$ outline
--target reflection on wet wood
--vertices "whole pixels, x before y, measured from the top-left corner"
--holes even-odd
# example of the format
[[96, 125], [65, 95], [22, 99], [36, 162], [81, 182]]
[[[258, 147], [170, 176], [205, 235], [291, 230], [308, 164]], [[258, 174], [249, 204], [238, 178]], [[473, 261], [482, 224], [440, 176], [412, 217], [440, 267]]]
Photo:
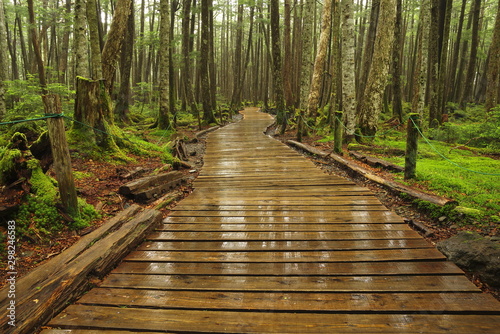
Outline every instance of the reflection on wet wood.
[[195, 191], [172, 211], [163, 224], [97, 287], [54, 318], [49, 325], [61, 329], [45, 329], [42, 334], [112, 334], [136, 332], [289, 333], [494, 333], [500, 325], [500, 305], [492, 296], [484, 294], [467, 279], [462, 271], [404, 223], [403, 219], [384, 207], [370, 191], [342, 178], [325, 174], [293, 150], [263, 134], [263, 130], [273, 121], [269, 116], [247, 108], [243, 121], [212, 132], [209, 137], [204, 168], [194, 185]]

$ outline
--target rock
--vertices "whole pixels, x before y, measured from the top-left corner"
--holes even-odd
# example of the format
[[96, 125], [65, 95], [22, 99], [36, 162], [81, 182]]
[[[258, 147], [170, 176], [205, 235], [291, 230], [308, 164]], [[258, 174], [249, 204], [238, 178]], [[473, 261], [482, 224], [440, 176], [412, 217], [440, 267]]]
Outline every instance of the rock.
[[437, 244], [437, 248], [450, 260], [466, 271], [477, 273], [488, 284], [495, 287], [500, 287], [500, 243], [484, 237], [474, 232], [461, 232], [454, 236]]
[[448, 218], [445, 216], [441, 216], [440, 218], [439, 216], [439, 220], [438, 218], [439, 222], [443, 223], [441, 222], [443, 222]]

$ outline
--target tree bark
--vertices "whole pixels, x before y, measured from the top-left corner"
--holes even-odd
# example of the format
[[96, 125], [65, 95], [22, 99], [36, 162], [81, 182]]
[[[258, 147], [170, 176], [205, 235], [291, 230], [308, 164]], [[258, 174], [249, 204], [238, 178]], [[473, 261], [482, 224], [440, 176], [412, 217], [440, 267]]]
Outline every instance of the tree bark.
[[393, 115], [396, 116], [401, 124], [403, 123], [402, 89], [401, 77], [402, 73], [401, 69], [403, 49], [404, 47], [402, 31], [402, 0], [396, 0], [397, 4], [395, 27], [393, 54], [392, 56], [393, 64], [393, 79], [392, 77], [393, 85]]
[[381, 0], [380, 7], [379, 21], [377, 25], [377, 34], [375, 40], [373, 59], [364, 96], [363, 102], [360, 109], [360, 127], [363, 134], [369, 136], [375, 135], [378, 127], [378, 122], [380, 111], [382, 107], [384, 92], [387, 84], [390, 59], [394, 37], [394, 26], [396, 11], [396, 5], [395, 0]]
[[415, 68], [413, 90], [414, 88], [412, 99], [412, 112], [419, 114], [421, 119], [423, 117], [425, 102], [425, 95], [427, 86], [428, 74], [428, 52], [430, 33], [430, 0], [423, 0], [420, 12], [420, 22], [421, 32], [417, 42], [417, 59]]
[[479, 45], [479, 26], [481, 7], [481, 0], [474, 0], [473, 4], [472, 15], [473, 15], [472, 30], [471, 44], [469, 60], [466, 74], [464, 84], [462, 86], [460, 104], [463, 106], [470, 102], [473, 102], [473, 96], [475, 84], [474, 84], [476, 73], [477, 56]]
[[191, 82], [191, 63], [190, 54], [191, 46], [190, 48], [191, 40], [190, 25], [191, 3], [192, 0], [183, 0], [182, 21], [182, 51], [183, 59], [181, 69], [183, 81], [184, 97], [186, 104], [190, 106], [193, 115], [198, 115], [199, 113], [198, 108], [195, 103], [194, 98], [193, 90]]
[[342, 105], [345, 117], [346, 117], [346, 135], [343, 141], [348, 142], [352, 140], [354, 136], [356, 124], [356, 118], [357, 100], [356, 93], [355, 70], [355, 42], [354, 19], [354, 5], [353, 0], [342, 0], [342, 83]]
[[210, 0], [201, 0], [201, 54], [203, 55], [200, 60], [201, 89], [201, 95], [203, 107], [203, 120], [208, 124], [214, 123], [216, 122], [212, 108], [211, 99], [210, 82], [208, 61], [210, 50], [209, 42], [210, 38], [210, 23], [209, 14]]
[[314, 10], [314, 0], [305, 0], [305, 2], [302, 13], [302, 31], [301, 35], [302, 39], [302, 56], [301, 60], [300, 83], [300, 108], [303, 112], [306, 109], [311, 85], [312, 61], [313, 46], [312, 43], [313, 14]]
[[320, 96], [320, 86], [322, 81], [324, 70], [328, 46], [331, 34], [332, 16], [332, 0], [325, 0], [323, 9], [322, 20], [322, 24], [319, 43], [312, 76], [311, 87], [308, 99], [307, 115], [316, 118], [317, 116], [318, 105]]
[[5, 22], [5, 14], [3, 2], [4, 1], [0, 0], [0, 121], [2, 121], [7, 110], [6, 106], [5, 93], [5, 88], [4, 81], [8, 79], [8, 57], [7, 34]]
[[490, 52], [490, 56], [489, 63], [487, 69], [487, 79], [486, 98], [485, 107], [487, 112], [491, 111], [500, 101], [500, 95], [499, 97], [500, 89], [500, 2], [499, 0], [498, 7], [493, 34], [492, 45], [491, 43], [489, 54]]
[[[115, 108], [115, 114], [119, 120], [125, 123], [130, 123], [129, 112], [130, 114], [129, 103], [131, 96], [131, 90], [130, 86], [131, 78], [132, 62], [134, 45], [133, 43], [125, 42], [122, 46], [121, 55], [120, 70], [121, 78], [116, 107]], [[134, 40], [135, 22], [134, 15], [129, 15], [127, 25], [127, 29], [125, 33], [125, 40], [130, 41]], [[134, 13], [134, 4], [132, 0], [130, 3], [130, 9], [131, 13]]]
[[89, 31], [90, 41], [90, 56], [91, 72], [90, 76], [81, 75], [83, 76], [91, 78], [95, 80], [99, 80], [103, 79], [101, 48], [99, 33], [99, 24], [97, 8], [97, 4], [96, 0], [87, 0], [87, 18]]
[[[111, 96], [116, 72], [116, 63], [121, 50], [127, 28], [128, 17], [131, 15], [130, 8], [130, 2], [133, 0], [116, 0], [115, 9], [110, 29], [107, 35], [106, 42], [102, 51], [102, 68], [105, 85], [107, 91]], [[113, 116], [110, 114], [105, 116], [106, 120], [112, 122]]]
[[74, 51], [75, 73], [75, 77], [80, 76], [88, 78], [89, 77], [88, 56], [87, 23], [87, 17], [86, 12], [87, 0], [75, 0], [75, 10], [74, 33]]
[[164, 130], [168, 129], [170, 125], [169, 114], [169, 53], [170, 41], [169, 4], [168, 0], [160, 0], [160, 31], [159, 70], [159, 103], [158, 124], [158, 128]]
[[283, 85], [281, 50], [280, 34], [279, 23], [279, 0], [271, 0], [270, 5], [270, 14], [272, 54], [273, 66], [273, 75], [274, 97], [278, 114], [277, 115], [277, 122], [280, 127], [280, 133], [282, 134], [285, 132], [287, 124], [287, 114], [285, 108]]

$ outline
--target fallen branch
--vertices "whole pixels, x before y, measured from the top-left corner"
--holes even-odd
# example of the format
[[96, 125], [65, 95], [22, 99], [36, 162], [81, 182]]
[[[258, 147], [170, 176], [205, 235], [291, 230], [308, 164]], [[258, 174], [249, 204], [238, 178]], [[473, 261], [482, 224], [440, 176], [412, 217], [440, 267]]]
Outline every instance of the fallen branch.
[[346, 167], [358, 175], [360, 175], [371, 181], [375, 182], [384, 186], [397, 193], [404, 193], [414, 198], [422, 200], [441, 206], [451, 205], [454, 206], [458, 205], [457, 201], [423, 192], [394, 181], [387, 180], [374, 174], [370, 171], [338, 155], [321, 151], [306, 144], [300, 143], [293, 141], [287, 141], [287, 144], [300, 148], [310, 153], [324, 158], [328, 158]]

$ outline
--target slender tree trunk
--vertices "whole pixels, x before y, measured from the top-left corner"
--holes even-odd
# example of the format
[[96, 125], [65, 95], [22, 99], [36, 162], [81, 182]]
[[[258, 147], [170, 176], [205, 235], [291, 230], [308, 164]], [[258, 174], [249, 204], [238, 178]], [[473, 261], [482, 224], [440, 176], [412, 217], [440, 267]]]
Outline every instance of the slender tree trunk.
[[74, 35], [74, 52], [75, 72], [75, 76], [78, 77], [79, 76], [87, 78], [89, 77], [88, 57], [88, 46], [87, 33], [87, 25], [86, 8], [87, 4], [86, 0], [75, 0], [75, 12]]
[[372, 3], [370, 15], [370, 23], [366, 39], [364, 48], [362, 65], [360, 69], [361, 72], [357, 90], [359, 99], [358, 109], [363, 105], [364, 94], [373, 59], [377, 27], [379, 20], [380, 4], [381, 0], [372, 0]]
[[500, 2], [499, 0], [498, 7], [493, 34], [492, 45], [491, 43], [489, 54], [490, 52], [490, 57], [487, 69], [487, 75], [486, 98], [485, 107], [487, 112], [491, 111], [491, 109], [495, 107], [500, 102], [499, 98], [500, 88]]
[[202, 56], [200, 60], [201, 89], [201, 96], [203, 107], [203, 119], [207, 125], [216, 122], [212, 108], [211, 98], [210, 83], [208, 57], [210, 50], [209, 42], [210, 38], [210, 23], [209, 14], [210, 0], [201, 0], [201, 49], [200, 49]]
[[404, 48], [402, 29], [402, 0], [397, 0], [397, 5], [395, 27], [395, 32], [393, 54], [393, 79], [392, 77], [393, 85], [393, 115], [396, 116], [401, 124], [403, 123], [402, 89], [402, 85], [401, 81], [402, 72], [401, 68], [402, 62], [403, 46]]
[[3, 0], [0, 0], [0, 122], [4, 117], [6, 111], [5, 88], [4, 81], [8, 79], [8, 59], [7, 34], [5, 22], [5, 13], [3, 4]]
[[346, 124], [346, 135], [344, 141], [347, 142], [351, 141], [354, 137], [356, 122], [356, 116], [357, 102], [356, 93], [355, 70], [355, 42], [354, 19], [354, 4], [353, 0], [342, 0], [342, 103]]
[[477, 57], [478, 50], [479, 46], [479, 22], [481, 10], [481, 0], [474, 0], [473, 5], [473, 16], [472, 29], [471, 46], [468, 66], [464, 83], [466, 84], [462, 86], [461, 100], [460, 103], [463, 106], [470, 102], [473, 102], [474, 90], [475, 84]]
[[[173, 118], [173, 125], [175, 128], [177, 121], [176, 98], [176, 75], [174, 65], [174, 59], [175, 47], [174, 43], [170, 43], [168, 52], [169, 62], [169, 110]], [[170, 10], [170, 25], [169, 29], [170, 39], [174, 39], [175, 29], [175, 14], [179, 8], [179, 0], [172, 0]]]
[[284, 53], [283, 70], [284, 92], [285, 101], [288, 108], [294, 104], [292, 82], [292, 61], [291, 38], [291, 9], [290, 0], [285, 0], [284, 5], [284, 30], [283, 35]]
[[278, 114], [277, 121], [280, 127], [280, 133], [284, 134], [287, 124], [287, 114], [285, 108], [282, 74], [281, 47], [279, 23], [279, 0], [271, 0], [270, 4], [271, 32], [272, 53], [273, 67], [273, 75], [274, 97]]
[[415, 82], [413, 85], [414, 89], [412, 99], [412, 112], [419, 114], [421, 119], [423, 117], [425, 102], [425, 95], [428, 77], [428, 58], [427, 56], [429, 44], [430, 32], [430, 0], [423, 0], [420, 12], [420, 21], [421, 33], [417, 41], [417, 59], [415, 68], [415, 72], [413, 76]]
[[301, 35], [302, 37], [302, 56], [301, 61], [300, 84], [300, 108], [303, 112], [307, 107], [308, 97], [311, 85], [312, 63], [312, 55], [313, 49], [312, 40], [313, 16], [314, 0], [306, 0], [302, 14], [303, 26]]
[[242, 65], [241, 66], [242, 52], [243, 26], [243, 4], [238, 4], [238, 13], [236, 27], [236, 41], [234, 55], [233, 85], [233, 89], [230, 106], [232, 110], [239, 110], [241, 102], [238, 97], [239, 87], [241, 79]]
[[191, 40], [190, 25], [191, 3], [192, 0], [183, 0], [182, 21], [182, 50], [183, 58], [181, 70], [182, 70], [182, 76], [184, 84], [183, 86], [184, 90], [184, 96], [186, 101], [186, 105], [190, 106], [192, 114], [197, 116], [199, 112], [195, 102], [194, 97], [193, 90], [191, 82], [191, 65], [190, 54], [191, 46], [190, 48]]
[[311, 87], [308, 100], [307, 114], [311, 117], [317, 117], [317, 113], [320, 94], [320, 86], [323, 78], [326, 56], [331, 33], [332, 17], [332, 0], [325, 0], [323, 9], [322, 20], [322, 24], [319, 43], [312, 76]]
[[429, 125], [434, 126], [435, 113], [438, 103], [438, 80], [441, 44], [440, 44], [442, 32], [440, 29], [439, 17], [440, 19], [439, 10], [439, 2], [442, 0], [431, 0], [430, 29], [431, 29], [429, 41], [429, 61], [428, 59], [429, 64], [428, 75], [429, 75], [427, 87], [427, 92], [429, 104]]
[[447, 88], [447, 96], [448, 101], [452, 101], [454, 92], [453, 88], [457, 86], [455, 81], [457, 72], [458, 61], [459, 59], [460, 48], [462, 40], [463, 26], [467, 1], [468, 0], [462, 0], [462, 4], [458, 23], [457, 34], [456, 40], [450, 67], [449, 68], [449, 74]]
[[394, 37], [394, 26], [396, 11], [396, 5], [395, 0], [381, 0], [380, 7], [379, 21], [377, 25], [377, 32], [376, 36], [372, 63], [364, 95], [363, 103], [360, 109], [360, 127], [363, 134], [371, 136], [375, 135], [378, 125], [379, 113], [382, 108], [383, 98], [388, 79], [388, 73]]
[[445, 114], [446, 98], [446, 81], [448, 58], [448, 50], [450, 30], [451, 19], [452, 5], [452, 0], [443, 1], [441, 10], [444, 11], [443, 16], [444, 23], [443, 24], [443, 35], [440, 56], [440, 62], [437, 87], [438, 92], [437, 101], [438, 102], [437, 107], [433, 114], [434, 117], [440, 125], [442, 122], [444, 112]]
[[90, 54], [91, 72], [90, 77], [95, 80], [99, 80], [103, 79], [102, 61], [101, 52], [101, 47], [99, 33], [99, 22], [97, 8], [97, 4], [96, 0], [87, 0], [87, 18], [89, 30], [90, 42]]
[[[131, 82], [131, 76], [133, 52], [133, 43], [125, 42], [122, 46], [120, 68], [121, 80], [118, 94], [117, 103], [115, 109], [115, 113], [119, 120], [125, 123], [130, 123], [129, 112], [130, 114], [129, 105], [131, 94], [130, 84]], [[125, 41], [134, 41], [135, 23], [134, 15], [129, 15], [127, 25], [127, 29], [125, 33]], [[130, 12], [134, 14], [134, 4], [132, 0], [130, 3]]]
[[169, 16], [169, 0], [160, 0], [160, 30], [159, 69], [159, 103], [158, 124], [158, 128], [163, 130], [168, 129], [170, 125], [169, 116], [169, 72], [168, 74], [169, 66], [170, 29]]
[[[108, 31], [106, 42], [102, 51], [102, 59], [103, 77], [105, 81], [106, 89], [111, 96], [112, 93], [116, 71], [116, 63], [124, 40], [127, 27], [128, 18], [131, 14], [130, 9], [130, 2], [133, 0], [117, 0], [113, 17], [109, 32]], [[104, 115], [108, 121], [112, 122], [112, 115]]]

